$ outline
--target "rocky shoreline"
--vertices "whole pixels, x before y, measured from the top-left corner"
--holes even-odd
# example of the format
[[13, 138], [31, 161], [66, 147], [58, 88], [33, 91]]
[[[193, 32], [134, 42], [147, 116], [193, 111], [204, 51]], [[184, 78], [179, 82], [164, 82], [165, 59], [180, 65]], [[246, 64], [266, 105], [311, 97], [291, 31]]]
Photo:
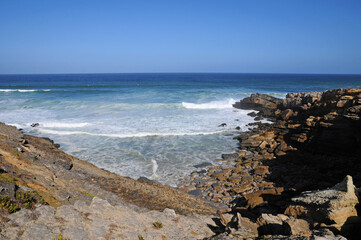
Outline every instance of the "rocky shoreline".
[[0, 239], [50, 239], [61, 235], [73, 239], [238, 239], [258, 238], [263, 239], [355, 239], [360, 235], [359, 203], [357, 186], [361, 186], [360, 163], [359, 158], [361, 151], [361, 89], [338, 89], [321, 92], [288, 94], [284, 100], [261, 94], [254, 94], [235, 104], [235, 108], [257, 110], [251, 114], [257, 121], [266, 118], [274, 123], [252, 123], [249, 131], [235, 138], [240, 142], [240, 148], [235, 154], [222, 154], [223, 166], [203, 165], [183, 182], [178, 190], [143, 178], [136, 180], [116, 175], [62, 152], [51, 140], [27, 135], [14, 127], [0, 123], [0, 217]]
[[344, 236], [351, 239], [358, 239], [360, 222], [358, 211], [358, 191], [353, 184], [361, 186], [360, 172], [361, 168], [359, 159], [361, 148], [361, 89], [338, 89], [322, 92], [288, 94], [284, 100], [261, 94], [254, 94], [236, 103], [234, 107], [244, 109], [253, 109], [259, 111], [249, 114], [259, 119], [266, 118], [275, 121], [271, 124], [258, 122], [251, 124], [255, 128], [237, 137], [240, 143], [240, 149], [234, 154], [223, 154], [222, 160], [233, 166], [222, 167], [218, 166], [195, 172], [180, 185], [182, 190], [219, 204], [223, 205], [219, 223], [217, 227], [219, 234], [215, 239], [268, 237], [277, 239], [281, 238], [322, 239], [340, 239]]
[[[217, 208], [211, 204], [179, 191], [171, 187], [162, 185], [144, 178], [136, 180], [126, 177], [122, 177], [105, 170], [100, 169], [93, 165], [69, 155], [58, 149], [56, 145], [49, 139], [36, 137], [24, 134], [14, 127], [0, 122], [0, 239], [52, 239], [61, 235], [73, 240], [82, 239], [137, 239], [138, 235], [145, 239], [176, 239], [180, 236], [185, 239], [198, 239], [213, 235], [212, 231], [208, 228], [207, 223], [212, 222], [212, 215], [216, 213]], [[157, 228], [152, 224], [161, 221], [162, 229]]]

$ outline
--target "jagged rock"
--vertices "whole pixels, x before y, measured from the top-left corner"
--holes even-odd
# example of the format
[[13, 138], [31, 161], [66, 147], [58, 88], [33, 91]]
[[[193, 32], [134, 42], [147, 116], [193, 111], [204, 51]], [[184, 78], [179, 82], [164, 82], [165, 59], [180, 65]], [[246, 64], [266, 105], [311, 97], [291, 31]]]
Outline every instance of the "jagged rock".
[[274, 116], [274, 112], [276, 109], [278, 105], [282, 103], [282, 100], [265, 94], [261, 94], [257, 93], [253, 94], [249, 97], [243, 99], [239, 102], [236, 102], [233, 106], [233, 107], [243, 109], [250, 109], [260, 111], [262, 115], [267, 116]]
[[348, 240], [344, 237], [339, 235], [335, 236], [332, 231], [328, 230], [330, 229], [323, 228], [322, 229], [313, 231], [313, 235], [311, 239], [314, 240]]
[[251, 238], [258, 237], [258, 224], [257, 224], [253, 222], [249, 219], [244, 217], [239, 213], [237, 213], [236, 217], [235, 215], [237, 226], [236, 228], [231, 228], [231, 231], [232, 235], [239, 236], [240, 236], [243, 238]]
[[[354, 224], [360, 222], [355, 206], [359, 203], [358, 199], [355, 193], [355, 187], [351, 176], [346, 176], [342, 182], [329, 189], [316, 191], [308, 191], [303, 193], [299, 196], [291, 199], [295, 204], [303, 207], [307, 211], [301, 212], [302, 215], [307, 212], [307, 217], [311, 218], [314, 222], [319, 222], [331, 225], [339, 230], [346, 227], [345, 225]], [[299, 213], [293, 212], [294, 215]]]
[[287, 109], [283, 111], [282, 110], [281, 115], [282, 119], [287, 120], [294, 115], [294, 111], [293, 113], [292, 109]]
[[322, 97], [322, 93], [320, 92], [302, 92], [300, 93], [291, 93], [287, 94], [285, 99], [283, 101], [283, 108], [288, 109], [286, 108], [291, 108], [295, 109], [300, 108], [305, 105], [308, 106], [303, 110], [309, 109], [311, 105], [318, 101], [320, 101]]
[[248, 116], [255, 117], [257, 116], [257, 113], [255, 112], [251, 112], [247, 114]]
[[34, 127], [38, 127], [39, 125], [39, 123], [33, 123], [29, 126]]
[[218, 127], [226, 127], [228, 125], [225, 123], [221, 123], [223, 124], [218, 125]]
[[222, 214], [220, 217], [220, 221], [222, 225], [226, 227], [232, 220], [234, 216], [231, 214], [229, 214], [225, 213], [227, 214]]
[[288, 218], [287, 216], [280, 214], [276, 215], [268, 214], [264, 214], [264, 213], [257, 219], [257, 223], [261, 226], [258, 228], [260, 236], [261, 235], [283, 235], [284, 231], [283, 222], [287, 220]]
[[262, 116], [258, 116], [253, 119], [256, 121], [260, 121], [264, 119]]

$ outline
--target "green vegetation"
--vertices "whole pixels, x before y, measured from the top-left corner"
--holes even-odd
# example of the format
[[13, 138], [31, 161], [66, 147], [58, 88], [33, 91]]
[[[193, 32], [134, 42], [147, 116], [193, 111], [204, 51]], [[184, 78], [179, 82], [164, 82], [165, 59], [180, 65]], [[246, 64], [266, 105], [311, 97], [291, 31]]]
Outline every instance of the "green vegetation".
[[11, 200], [9, 196], [6, 196], [0, 197], [0, 208], [6, 209], [9, 213], [13, 213], [21, 209], [22, 208], [30, 209], [34, 209], [35, 208], [35, 204], [39, 202], [44, 205], [47, 204], [39, 195], [37, 192], [33, 191], [21, 191], [19, 188], [16, 192], [15, 196], [15, 200]]
[[85, 193], [85, 195], [89, 196], [94, 198], [96, 196], [90, 193]]
[[57, 236], [59, 237], [53, 238], [51, 239], [54, 240], [71, 240], [69, 239], [70, 238], [64, 237], [61, 235]]
[[13, 213], [20, 210], [20, 208], [18, 204], [11, 200], [8, 196], [3, 196], [5, 197], [0, 197], [0, 208], [6, 209], [9, 213]]
[[22, 207], [26, 208], [27, 209], [34, 209], [36, 203], [39, 202], [43, 204], [46, 202], [39, 196], [39, 194], [35, 191], [19, 191], [19, 189], [16, 193], [16, 199], [18, 200]]
[[153, 226], [157, 228], [162, 228], [163, 226], [163, 224], [161, 222], [157, 221], [153, 223]]
[[0, 181], [5, 182], [9, 182], [14, 183], [16, 182], [16, 178], [9, 176], [7, 176], [9, 175], [5, 173], [1, 173], [0, 176]]

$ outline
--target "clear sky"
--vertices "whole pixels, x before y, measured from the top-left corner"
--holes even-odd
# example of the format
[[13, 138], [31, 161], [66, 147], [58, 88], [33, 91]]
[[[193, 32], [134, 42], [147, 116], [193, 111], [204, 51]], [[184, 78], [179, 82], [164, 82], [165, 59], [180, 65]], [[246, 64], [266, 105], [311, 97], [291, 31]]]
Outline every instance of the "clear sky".
[[0, 0], [0, 74], [15, 73], [102, 73], [141, 72], [235, 72], [258, 73], [361, 73], [361, 0], [216, 0], [174, 0], [160, 1], [143, 0], [114, 1], [108, 0], [56, 0]]

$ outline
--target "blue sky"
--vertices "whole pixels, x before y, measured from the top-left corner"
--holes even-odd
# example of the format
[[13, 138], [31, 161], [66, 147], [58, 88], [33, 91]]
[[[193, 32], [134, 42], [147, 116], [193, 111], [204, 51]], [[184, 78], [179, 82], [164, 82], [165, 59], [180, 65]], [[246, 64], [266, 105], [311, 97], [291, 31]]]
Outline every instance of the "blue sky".
[[99, 1], [36, 0], [28, 1], [0, 0], [0, 74], [16, 73], [84, 73], [159, 72], [235, 72], [258, 73], [361, 73], [361, 1], [310, 0], [295, 1], [283, 0], [225, 0], [137, 1]]

